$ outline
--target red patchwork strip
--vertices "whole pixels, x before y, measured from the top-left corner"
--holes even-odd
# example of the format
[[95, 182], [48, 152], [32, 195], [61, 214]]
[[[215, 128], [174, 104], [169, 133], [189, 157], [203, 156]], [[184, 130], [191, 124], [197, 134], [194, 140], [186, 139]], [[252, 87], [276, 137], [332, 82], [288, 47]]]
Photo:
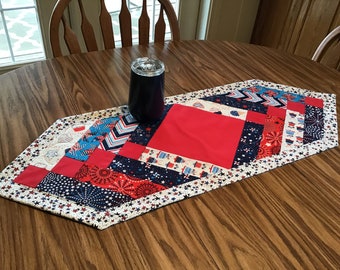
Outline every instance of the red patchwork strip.
[[253, 111], [248, 111], [247, 114], [246, 121], [255, 123], [263, 125], [265, 123], [266, 115], [266, 114], [261, 113]]
[[306, 97], [305, 99], [305, 103], [306, 105], [310, 105], [315, 107], [322, 108], [324, 107], [323, 100], [321, 99], [309, 97]]
[[287, 109], [290, 110], [298, 112], [302, 114], [305, 114], [305, 105], [301, 103], [297, 102], [288, 101], [287, 105]]
[[[285, 119], [280, 117], [276, 115], [272, 115], [268, 114], [265, 121], [264, 128], [262, 136], [262, 139], [260, 143], [257, 159], [268, 157], [280, 153]], [[281, 114], [282, 112], [275, 110], [276, 111], [270, 110], [276, 114]], [[284, 112], [285, 110], [280, 109]]]
[[95, 165], [84, 164], [77, 173], [75, 177], [78, 180], [82, 182], [90, 182], [92, 185], [97, 186], [102, 188], [106, 188], [121, 194], [128, 195], [135, 199], [150, 195], [156, 192], [166, 189], [164, 186], [154, 183], [148, 180], [141, 179], [118, 172], [112, 170], [108, 168], [101, 168]]
[[140, 156], [141, 156], [145, 149], [145, 146], [134, 143], [127, 141], [122, 147], [118, 153], [120, 155], [129, 158], [138, 160]]
[[75, 175], [77, 173], [84, 163], [80, 161], [64, 156], [55, 166], [51, 171], [57, 174], [58, 174], [73, 178]]
[[285, 119], [286, 113], [286, 109], [270, 106], [268, 108], [267, 115], [276, 116], [280, 117], [284, 119]]
[[20, 184], [22, 184], [26, 186], [32, 187], [34, 188], [38, 186], [38, 185], [44, 178], [49, 172], [48, 170], [31, 165], [29, 165], [19, 176], [14, 179], [14, 182]]
[[107, 167], [108, 167], [116, 155], [113, 153], [112, 152], [103, 150], [99, 148], [96, 148], [92, 154], [90, 155], [88, 160], [87, 161], [88, 164], [94, 164], [100, 167], [106, 168]]

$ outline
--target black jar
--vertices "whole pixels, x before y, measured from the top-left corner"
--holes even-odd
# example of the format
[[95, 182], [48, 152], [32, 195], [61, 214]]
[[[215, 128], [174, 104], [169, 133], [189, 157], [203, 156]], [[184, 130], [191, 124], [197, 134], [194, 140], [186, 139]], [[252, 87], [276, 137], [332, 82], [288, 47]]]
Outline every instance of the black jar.
[[139, 122], [152, 122], [160, 119], [164, 110], [164, 64], [160, 60], [144, 57], [146, 58], [138, 58], [131, 63], [131, 72], [129, 96], [129, 110], [133, 117]]

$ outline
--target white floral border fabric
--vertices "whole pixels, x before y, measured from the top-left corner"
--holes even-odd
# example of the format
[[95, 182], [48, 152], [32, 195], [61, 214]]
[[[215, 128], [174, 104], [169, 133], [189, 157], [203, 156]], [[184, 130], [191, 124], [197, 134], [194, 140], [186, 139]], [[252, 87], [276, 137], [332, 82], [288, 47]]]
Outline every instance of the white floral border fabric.
[[166, 98], [166, 109], [161, 120], [152, 124], [140, 124], [129, 114], [127, 106], [123, 106], [59, 119], [53, 124], [0, 173], [0, 196], [101, 229], [105, 228], [167, 205], [232, 183], [273, 169], [331, 148], [338, 146], [336, 110], [336, 95], [321, 93], [259, 80], [251, 80], [221, 86]]

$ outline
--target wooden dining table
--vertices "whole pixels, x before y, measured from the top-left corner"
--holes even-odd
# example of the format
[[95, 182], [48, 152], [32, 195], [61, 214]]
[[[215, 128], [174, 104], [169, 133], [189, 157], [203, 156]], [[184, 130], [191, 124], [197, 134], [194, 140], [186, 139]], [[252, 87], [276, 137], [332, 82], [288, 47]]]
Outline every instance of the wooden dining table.
[[[336, 147], [270, 171], [164, 207], [110, 227], [103, 231], [0, 197], [0, 269], [219, 269], [340, 269], [340, 148]], [[222, 41], [203, 41], [193, 40], [122, 48], [72, 55], [29, 64], [0, 76], [0, 172], [55, 121], [60, 118], [109, 108], [127, 104], [128, 100], [131, 60], [144, 56], [156, 57], [165, 63], [165, 97], [252, 79], [258, 79], [325, 93], [340, 94], [340, 73], [308, 59], [265, 47], [248, 44]], [[340, 104], [338, 97], [336, 105], [339, 120]]]

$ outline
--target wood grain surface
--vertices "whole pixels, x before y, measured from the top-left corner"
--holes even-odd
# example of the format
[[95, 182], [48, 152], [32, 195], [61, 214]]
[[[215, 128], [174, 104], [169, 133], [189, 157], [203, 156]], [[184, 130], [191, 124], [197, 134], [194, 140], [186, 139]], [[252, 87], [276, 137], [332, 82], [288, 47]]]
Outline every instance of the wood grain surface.
[[274, 0], [262, 0], [260, 4], [251, 42], [255, 44], [267, 46], [305, 57], [311, 58], [317, 47], [330, 31], [340, 24], [340, 0]]
[[[271, 171], [165, 207], [101, 231], [0, 197], [0, 269], [196, 269], [340, 269], [340, 148], [338, 147]], [[63, 57], [32, 64], [0, 76], [0, 171], [58, 118], [107, 108], [127, 103], [131, 59], [147, 55], [157, 57], [166, 63], [166, 96], [173, 95], [255, 78], [322, 92], [340, 93], [340, 77], [338, 72], [307, 59], [259, 46], [219, 41], [181, 41], [160, 45], [138, 46]], [[337, 110], [339, 119], [340, 104], [337, 98]]]

